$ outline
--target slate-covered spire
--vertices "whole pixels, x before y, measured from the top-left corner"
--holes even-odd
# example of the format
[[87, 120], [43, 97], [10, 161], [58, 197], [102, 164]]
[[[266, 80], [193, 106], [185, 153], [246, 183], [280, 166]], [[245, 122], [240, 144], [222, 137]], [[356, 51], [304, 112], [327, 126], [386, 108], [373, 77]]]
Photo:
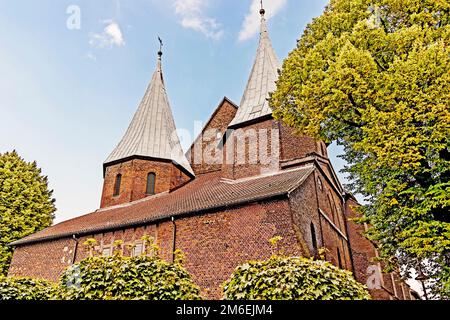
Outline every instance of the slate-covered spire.
[[158, 159], [171, 160], [181, 166], [193, 175], [193, 171], [188, 161], [183, 152], [178, 135], [176, 133], [176, 127], [169, 102], [165, 87], [161, 63], [162, 57], [161, 48], [158, 53], [157, 66], [151, 81], [139, 106], [124, 136], [118, 145], [110, 155], [105, 162], [105, 166], [109, 164], [118, 162], [136, 156]]
[[255, 61], [243, 96], [236, 116], [230, 125], [231, 127], [272, 114], [272, 111], [267, 100], [269, 97], [269, 93], [274, 91], [277, 88], [275, 83], [278, 78], [278, 70], [281, 66], [276, 54], [272, 46], [267, 27], [264, 8], [262, 7], [260, 11], [261, 17], [261, 23], [260, 38]]

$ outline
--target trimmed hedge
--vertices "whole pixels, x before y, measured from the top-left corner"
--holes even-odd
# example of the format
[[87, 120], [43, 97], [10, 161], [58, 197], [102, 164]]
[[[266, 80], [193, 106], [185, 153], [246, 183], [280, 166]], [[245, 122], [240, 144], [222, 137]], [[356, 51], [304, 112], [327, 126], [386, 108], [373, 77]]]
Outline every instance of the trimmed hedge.
[[40, 280], [29, 278], [10, 278], [2, 277], [0, 280], [0, 300], [27, 300], [31, 301], [44, 300], [56, 300], [60, 298], [60, 294], [57, 285], [48, 281], [44, 280]]
[[365, 287], [354, 279], [352, 273], [340, 269], [325, 261], [302, 258], [290, 258], [278, 256], [274, 256], [265, 261], [252, 261], [238, 267], [234, 272], [230, 280], [223, 284], [224, 298], [228, 300], [369, 300], [370, 296]]

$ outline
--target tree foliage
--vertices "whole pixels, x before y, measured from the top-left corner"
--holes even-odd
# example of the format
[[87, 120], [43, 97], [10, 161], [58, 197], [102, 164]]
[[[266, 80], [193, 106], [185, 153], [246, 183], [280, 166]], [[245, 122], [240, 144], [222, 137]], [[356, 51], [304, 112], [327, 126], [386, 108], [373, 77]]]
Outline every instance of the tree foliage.
[[[178, 253], [174, 263], [168, 263], [159, 257], [157, 248], [150, 239], [146, 246], [147, 250], [143, 255], [135, 257], [126, 257], [122, 255], [120, 250], [116, 250], [113, 256], [105, 257], [93, 255], [67, 269], [60, 279], [60, 286], [63, 290], [63, 298], [67, 300], [196, 300], [200, 299], [200, 290], [193, 282], [190, 275], [182, 266], [182, 259]], [[116, 247], [120, 247], [121, 243], [116, 243]], [[94, 245], [92, 241], [86, 245]]]
[[328, 262], [303, 258], [289, 258], [278, 256], [274, 256], [265, 261], [252, 261], [238, 267], [234, 272], [231, 278], [223, 286], [224, 298], [230, 300], [367, 300], [371, 297], [364, 286], [356, 281], [350, 272], [339, 269]]
[[45, 280], [40, 280], [29, 278], [12, 278], [0, 277], [0, 300], [26, 300], [30, 301], [47, 300], [55, 300], [59, 298], [60, 294], [58, 287], [56, 284], [49, 282]]
[[52, 192], [48, 188], [48, 182], [47, 177], [43, 176], [35, 162], [31, 163], [25, 162], [15, 151], [8, 153], [0, 154], [0, 276], [7, 274], [12, 254], [12, 249], [6, 245], [10, 243], [32, 234], [45, 228], [51, 225], [54, 217], [53, 215], [56, 210], [52, 196]]
[[278, 119], [306, 134], [331, 142], [336, 141], [345, 148], [346, 171], [350, 174], [352, 191], [366, 196], [369, 204], [360, 209], [371, 226], [368, 236], [379, 243], [382, 258], [392, 267], [399, 263], [408, 269], [421, 267], [432, 280], [430, 284], [436, 295], [449, 296], [450, 234], [450, 108], [450, 24], [450, 2], [445, 0], [332, 0], [322, 15], [309, 24], [300, 40], [285, 62], [278, 83], [278, 88], [271, 98], [271, 104]]

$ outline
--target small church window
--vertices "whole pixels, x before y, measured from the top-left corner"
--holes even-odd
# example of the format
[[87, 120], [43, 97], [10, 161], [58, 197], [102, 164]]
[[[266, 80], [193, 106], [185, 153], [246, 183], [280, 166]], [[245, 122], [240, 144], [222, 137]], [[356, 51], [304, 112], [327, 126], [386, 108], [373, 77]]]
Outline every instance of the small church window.
[[132, 251], [132, 256], [135, 257], [142, 255], [143, 251], [143, 243], [136, 243]]
[[313, 223], [311, 223], [310, 228], [311, 232], [311, 236], [313, 248], [315, 254], [317, 254], [318, 248], [317, 241], [317, 237], [315, 227]]
[[342, 232], [344, 229], [341, 224], [340, 213], [337, 208], [335, 202], [334, 204], [334, 208], [336, 223], [337, 226]]
[[341, 255], [339, 248], [337, 248], [337, 251], [338, 265], [341, 270], [343, 267]]
[[149, 173], [147, 177], [147, 181], [146, 192], [147, 195], [154, 195], [155, 193], [156, 173]]
[[110, 247], [106, 247], [102, 249], [102, 256], [106, 257], [111, 256], [111, 249]]
[[335, 225], [339, 224], [338, 223], [336, 219], [335, 207], [334, 202], [331, 197], [329, 193], [328, 196], [328, 202], [330, 211], [332, 215], [332, 220]]
[[116, 177], [116, 179], [114, 189], [114, 196], [119, 196], [120, 194], [121, 185], [122, 175], [120, 174], [119, 173]]

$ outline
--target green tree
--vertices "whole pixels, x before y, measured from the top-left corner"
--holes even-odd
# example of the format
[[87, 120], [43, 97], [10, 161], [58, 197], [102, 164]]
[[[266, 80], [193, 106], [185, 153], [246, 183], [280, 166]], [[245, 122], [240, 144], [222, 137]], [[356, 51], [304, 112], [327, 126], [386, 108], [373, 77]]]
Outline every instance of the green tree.
[[94, 241], [87, 241], [88, 250], [93, 253], [90, 257], [74, 265], [65, 271], [60, 280], [60, 287], [63, 294], [63, 299], [71, 300], [200, 300], [200, 290], [193, 282], [190, 275], [182, 266], [182, 255], [177, 251], [174, 263], [168, 263], [159, 257], [159, 249], [153, 242], [152, 238], [145, 238], [146, 252], [139, 257], [126, 257], [121, 254], [121, 243], [117, 242], [113, 256], [107, 257], [98, 256], [93, 249], [95, 245]]
[[265, 261], [252, 261], [238, 267], [234, 272], [232, 278], [223, 284], [224, 298], [228, 300], [369, 300], [370, 296], [366, 288], [355, 280], [350, 272], [339, 269], [328, 262], [303, 258], [290, 258], [279, 256], [274, 256]]
[[52, 192], [48, 188], [48, 182], [47, 178], [41, 174], [41, 169], [38, 168], [35, 162], [31, 163], [26, 162], [14, 151], [3, 154], [0, 154], [0, 276], [7, 274], [12, 255], [12, 248], [8, 247], [8, 244], [41, 230], [51, 225], [54, 217], [55, 207]]
[[344, 147], [348, 173], [352, 181], [349, 187], [353, 192], [363, 194], [369, 203], [360, 209], [371, 226], [368, 237], [378, 243], [382, 259], [392, 268], [400, 264], [408, 270], [421, 268], [432, 280], [428, 283], [436, 296], [450, 297], [449, 267], [450, 263], [450, 108], [450, 2], [446, 0], [332, 0], [323, 14], [308, 25], [297, 46], [285, 61], [275, 92], [270, 99], [276, 118], [297, 129], [299, 133], [313, 136], [329, 143], [336, 142]]

